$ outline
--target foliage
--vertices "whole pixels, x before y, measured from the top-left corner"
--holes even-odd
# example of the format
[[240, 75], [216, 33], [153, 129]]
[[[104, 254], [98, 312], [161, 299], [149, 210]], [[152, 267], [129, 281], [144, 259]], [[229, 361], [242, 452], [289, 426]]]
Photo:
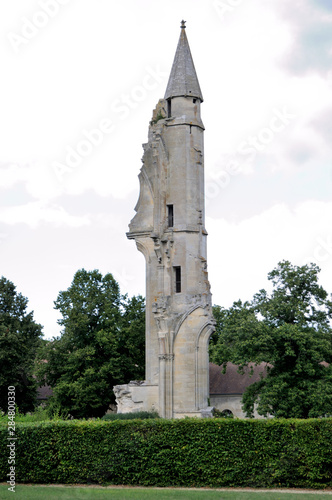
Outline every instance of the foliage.
[[157, 412], [139, 411], [136, 412], [128, 413], [119, 414], [121, 413], [109, 413], [103, 416], [101, 420], [124, 420], [143, 419], [160, 418]]
[[[66, 420], [69, 416], [65, 414], [60, 415], [60, 413], [54, 413], [50, 418], [49, 412], [47, 408], [41, 405], [35, 407], [34, 412], [21, 413], [18, 407], [16, 407], [14, 419], [15, 423], [20, 422], [24, 423], [39, 422], [53, 420]], [[0, 413], [0, 423], [8, 424], [8, 416], [4, 413]]]
[[[21, 483], [86, 483], [140, 485], [144, 486], [235, 487], [276, 487], [332, 488], [332, 419], [283, 420], [189, 419], [170, 420], [158, 419], [105, 422], [101, 420], [29, 423], [21, 423], [16, 426], [17, 445], [16, 473]], [[0, 480], [5, 482], [8, 471], [7, 455], [8, 433], [5, 425], [0, 425]]]
[[160, 109], [157, 114], [155, 118], [150, 121], [150, 125], [154, 125], [155, 124], [160, 120], [164, 119], [165, 117], [165, 113]]
[[215, 306], [214, 311], [217, 321], [217, 339], [210, 346], [211, 360], [226, 367], [228, 361], [239, 365], [240, 371], [251, 362], [257, 364], [267, 362], [267, 376], [248, 387], [243, 396], [243, 408], [248, 416], [253, 416], [254, 404], [257, 403], [258, 413], [265, 416], [270, 415], [287, 418], [306, 418], [332, 415], [332, 331], [330, 323], [332, 316], [332, 302], [328, 300], [328, 294], [318, 283], [319, 268], [314, 264], [299, 267], [291, 265], [289, 261], [282, 261], [268, 276], [274, 287], [270, 296], [264, 289], [257, 293], [251, 303], [235, 302], [229, 311]]
[[20, 411], [24, 413], [33, 409], [36, 403], [37, 389], [37, 385], [36, 381], [33, 377], [33, 367], [36, 351], [41, 342], [42, 331], [42, 327], [33, 320], [33, 312], [28, 313], [27, 308], [28, 300], [16, 291], [15, 285], [10, 281], [1, 276], [0, 281], [0, 364], [1, 368], [0, 375], [0, 408], [7, 413], [8, 401], [8, 386], [15, 386], [15, 402], [19, 406]]
[[110, 403], [114, 403], [113, 385], [144, 377], [144, 365], [145, 359], [144, 350], [145, 334], [144, 299], [140, 296], [130, 299], [126, 296], [121, 296], [118, 284], [110, 273], [102, 276], [97, 270], [89, 272], [83, 269], [77, 272], [68, 290], [60, 292], [54, 306], [62, 313], [62, 319], [58, 322], [63, 328], [61, 337], [55, 338], [43, 349], [39, 352], [38, 377], [52, 387], [53, 395], [50, 399], [50, 412], [58, 411], [67, 412], [75, 418], [100, 417], [104, 415]]
[[212, 413], [214, 418], [234, 418], [234, 416], [230, 410], [219, 410], [215, 408], [214, 408]]

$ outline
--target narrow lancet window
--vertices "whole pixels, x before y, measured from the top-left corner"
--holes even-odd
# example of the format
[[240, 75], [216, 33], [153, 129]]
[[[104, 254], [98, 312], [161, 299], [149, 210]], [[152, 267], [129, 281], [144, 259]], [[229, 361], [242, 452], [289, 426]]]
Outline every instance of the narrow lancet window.
[[167, 226], [169, 227], [173, 227], [174, 223], [174, 210], [173, 205], [167, 205]]
[[175, 267], [174, 266], [175, 282], [175, 292], [177, 293], [181, 293], [181, 267], [179, 266]]
[[170, 118], [171, 116], [171, 111], [172, 113], [171, 106], [171, 99], [169, 99], [171, 98], [167, 99], [167, 117]]

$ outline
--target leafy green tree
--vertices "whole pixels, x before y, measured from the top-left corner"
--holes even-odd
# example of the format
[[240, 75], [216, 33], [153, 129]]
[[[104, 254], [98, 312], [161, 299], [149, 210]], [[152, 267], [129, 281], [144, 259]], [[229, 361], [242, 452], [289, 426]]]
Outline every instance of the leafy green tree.
[[27, 313], [27, 309], [28, 299], [22, 296], [22, 294], [17, 292], [14, 284], [2, 276], [0, 279], [0, 408], [7, 413], [8, 401], [8, 386], [15, 386], [15, 401], [21, 413], [25, 413], [33, 410], [36, 404], [37, 390], [37, 383], [33, 376], [33, 371], [34, 361], [37, 349], [41, 343], [42, 327], [33, 320], [33, 312]]
[[124, 296], [122, 302], [122, 315], [121, 328], [119, 334], [119, 351], [122, 361], [122, 369], [125, 376], [124, 382], [131, 380], [143, 380], [145, 376], [145, 301], [143, 297], [139, 296], [135, 296], [131, 298]]
[[253, 416], [255, 402], [259, 414], [266, 416], [306, 418], [332, 415], [332, 331], [331, 327], [332, 305], [327, 293], [318, 283], [319, 267], [314, 264], [294, 267], [289, 261], [283, 261], [267, 276], [274, 286], [270, 296], [264, 289], [256, 294], [251, 302], [237, 302], [228, 310], [216, 307], [218, 338], [211, 346], [210, 350], [212, 362], [223, 364], [225, 371], [228, 360], [238, 365], [240, 372], [250, 363], [268, 363], [266, 376], [248, 387], [243, 396], [243, 408], [248, 416]]
[[61, 312], [62, 318], [59, 323], [63, 328], [61, 337], [55, 338], [39, 353], [39, 380], [44, 379], [54, 389], [50, 404], [51, 411], [57, 409], [63, 412], [67, 412], [76, 418], [103, 416], [110, 404], [114, 402], [113, 385], [144, 377], [145, 310], [143, 297], [128, 298], [120, 294], [119, 286], [111, 274], [102, 275], [96, 270], [90, 272], [83, 269], [76, 272], [73, 281], [68, 290], [60, 292], [54, 306]]

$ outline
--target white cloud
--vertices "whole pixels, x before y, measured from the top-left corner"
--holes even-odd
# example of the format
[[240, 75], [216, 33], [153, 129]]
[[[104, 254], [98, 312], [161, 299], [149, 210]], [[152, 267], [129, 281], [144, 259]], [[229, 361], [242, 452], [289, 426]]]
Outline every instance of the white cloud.
[[15, 163], [2, 163], [0, 166], [0, 173], [1, 171], [0, 180], [0, 188], [9, 188], [13, 186], [19, 182], [25, 182], [27, 179], [27, 166], [20, 166]]
[[53, 204], [51, 205], [42, 201], [35, 201], [22, 205], [10, 207], [7, 207], [0, 209], [0, 221], [8, 225], [25, 224], [33, 228], [35, 228], [44, 223], [54, 225], [57, 227], [63, 226], [76, 227], [85, 226], [90, 224], [89, 218], [86, 216], [74, 216], [69, 214], [60, 206]]
[[[239, 298], [243, 300], [250, 300], [259, 289], [268, 287], [267, 274], [282, 260], [289, 260], [296, 265], [302, 265], [309, 262], [316, 262], [322, 268], [321, 277], [322, 285], [331, 292], [332, 258], [332, 202], [325, 202], [309, 201], [296, 206], [293, 210], [284, 204], [276, 205], [256, 216], [244, 220], [237, 224], [230, 223], [223, 219], [207, 218], [207, 228], [209, 233], [208, 248], [209, 273], [214, 297], [214, 302], [227, 307]], [[326, 247], [317, 252], [317, 248], [322, 245], [322, 241], [326, 243]]]
[[57, 181], [53, 171], [48, 166], [40, 161], [35, 161], [24, 163], [12, 161], [0, 163], [0, 189], [8, 189], [19, 183], [23, 183], [28, 194], [37, 199], [50, 200], [60, 195], [62, 191], [60, 186]]

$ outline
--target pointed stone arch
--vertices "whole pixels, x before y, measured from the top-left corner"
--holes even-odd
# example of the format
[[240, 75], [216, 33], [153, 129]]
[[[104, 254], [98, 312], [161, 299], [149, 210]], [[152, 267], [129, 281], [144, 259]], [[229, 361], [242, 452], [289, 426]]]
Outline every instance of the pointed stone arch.
[[197, 379], [196, 390], [196, 402], [198, 409], [202, 409], [206, 408], [209, 395], [209, 357], [208, 348], [209, 340], [215, 329], [214, 325], [211, 321], [207, 321], [205, 325], [202, 328], [199, 334], [197, 339], [196, 350], [196, 375]]
[[200, 305], [196, 305], [183, 315], [178, 323], [174, 338], [173, 353], [174, 351], [173, 394], [174, 407], [178, 414], [173, 416], [182, 416], [188, 414], [200, 414], [200, 410], [207, 407], [209, 376], [208, 341], [214, 330], [213, 323], [205, 308]]

